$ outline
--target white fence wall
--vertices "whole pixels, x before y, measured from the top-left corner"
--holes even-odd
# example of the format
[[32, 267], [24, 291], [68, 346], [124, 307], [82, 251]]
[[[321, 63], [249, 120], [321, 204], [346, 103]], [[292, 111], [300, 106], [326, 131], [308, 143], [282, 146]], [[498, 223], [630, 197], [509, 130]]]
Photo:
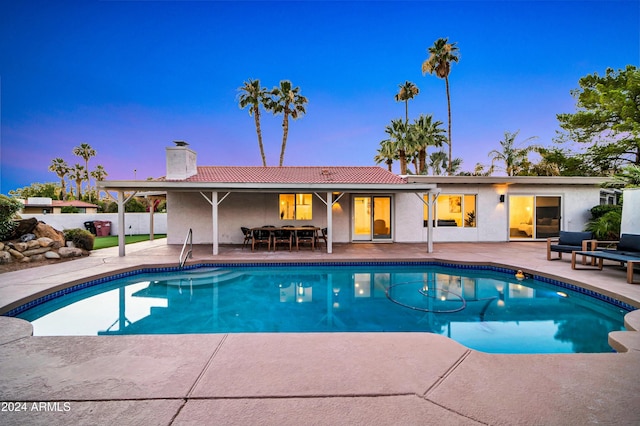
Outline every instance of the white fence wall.
[[621, 233], [640, 234], [640, 210], [640, 188], [627, 188], [623, 190], [623, 205], [622, 212]]
[[[77, 213], [69, 213], [67, 214], [23, 214], [20, 216], [24, 219], [33, 217], [61, 231], [67, 229], [78, 228], [85, 229], [84, 222], [99, 220], [100, 221], [111, 221], [111, 235], [117, 235], [118, 231], [118, 213], [81, 214]], [[125, 219], [126, 235], [150, 234], [150, 213], [125, 213]], [[153, 218], [153, 230], [154, 234], [167, 234], [167, 213], [154, 213]]]

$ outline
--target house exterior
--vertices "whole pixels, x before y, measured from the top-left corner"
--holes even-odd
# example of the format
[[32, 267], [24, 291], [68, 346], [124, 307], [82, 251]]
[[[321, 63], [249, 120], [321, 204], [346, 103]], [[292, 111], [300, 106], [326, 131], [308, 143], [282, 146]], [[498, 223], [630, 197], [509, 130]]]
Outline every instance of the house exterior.
[[[106, 181], [98, 183], [99, 189], [118, 191], [119, 218], [124, 222], [125, 193], [140, 191], [165, 191], [167, 199], [167, 239], [169, 244], [182, 244], [189, 230], [193, 230], [193, 244], [213, 244], [213, 253], [218, 254], [218, 244], [241, 244], [244, 238], [241, 227], [314, 225], [328, 230], [327, 250], [330, 254], [332, 242], [345, 243], [371, 242], [378, 243], [426, 243], [427, 250], [431, 251], [433, 242], [476, 241], [532, 241], [558, 235], [560, 230], [582, 230], [590, 217], [589, 209], [600, 203], [600, 185], [604, 180], [600, 178], [566, 177], [475, 177], [453, 176], [398, 176], [380, 167], [333, 166], [323, 167], [198, 166], [196, 153], [183, 142], [166, 149], [167, 176], [151, 181]], [[124, 255], [124, 235], [121, 235], [121, 255]]]
[[30, 197], [23, 204], [22, 213], [27, 214], [62, 214], [62, 207], [73, 207], [77, 209], [79, 213], [84, 213], [93, 214], [97, 213], [98, 206], [94, 204], [78, 200], [62, 201], [64, 200], [53, 200], [47, 197]]

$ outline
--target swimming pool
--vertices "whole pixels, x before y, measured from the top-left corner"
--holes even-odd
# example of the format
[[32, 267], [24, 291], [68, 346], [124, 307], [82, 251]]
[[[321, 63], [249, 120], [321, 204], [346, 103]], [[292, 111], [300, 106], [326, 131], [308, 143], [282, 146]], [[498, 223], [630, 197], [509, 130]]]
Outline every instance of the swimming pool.
[[276, 332], [431, 332], [445, 335], [472, 349], [493, 353], [546, 353], [611, 352], [607, 339], [609, 332], [623, 329], [623, 317], [632, 308], [611, 300], [607, 302], [573, 290], [577, 288], [541, 278], [518, 281], [511, 270], [475, 265], [454, 265], [427, 262], [399, 264], [215, 265], [170, 272], [155, 270], [103, 279], [77, 286], [15, 310], [11, 315], [32, 321], [35, 335], [97, 335]]

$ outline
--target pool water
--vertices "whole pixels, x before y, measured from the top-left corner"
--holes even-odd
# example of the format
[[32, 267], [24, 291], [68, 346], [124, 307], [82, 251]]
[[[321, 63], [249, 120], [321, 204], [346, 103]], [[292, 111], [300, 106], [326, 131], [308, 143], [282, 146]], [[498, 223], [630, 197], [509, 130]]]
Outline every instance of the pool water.
[[607, 342], [609, 332], [623, 329], [623, 317], [628, 311], [592, 297], [528, 278], [519, 282], [512, 273], [427, 265], [335, 266], [256, 266], [210, 267], [167, 273], [145, 273], [115, 280], [71, 293], [46, 302], [16, 316], [33, 322], [34, 335], [117, 335], [150, 334], [286, 332], [429, 332], [445, 335], [470, 348], [491, 353], [547, 353], [612, 352]]

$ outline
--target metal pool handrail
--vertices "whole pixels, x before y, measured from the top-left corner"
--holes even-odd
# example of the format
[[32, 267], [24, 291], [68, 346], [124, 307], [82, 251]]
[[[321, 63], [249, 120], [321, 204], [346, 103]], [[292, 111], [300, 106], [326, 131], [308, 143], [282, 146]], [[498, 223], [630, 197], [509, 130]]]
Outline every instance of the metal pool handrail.
[[[187, 260], [187, 259], [192, 258], [193, 245], [192, 241], [192, 237], [193, 233], [191, 228], [190, 228], [184, 242], [179, 258], [179, 268], [183, 268]], [[185, 252], [186, 246], [189, 241], [190, 248], [187, 252], [183, 260], [183, 256]]]

